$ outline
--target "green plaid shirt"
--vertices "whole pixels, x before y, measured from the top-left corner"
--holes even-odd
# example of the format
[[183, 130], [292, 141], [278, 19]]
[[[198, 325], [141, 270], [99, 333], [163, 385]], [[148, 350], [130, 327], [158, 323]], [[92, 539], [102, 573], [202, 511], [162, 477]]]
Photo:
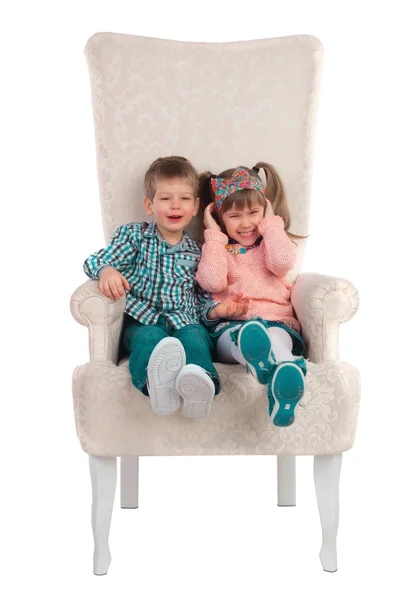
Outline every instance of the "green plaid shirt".
[[126, 290], [126, 312], [143, 324], [155, 324], [160, 316], [164, 316], [176, 330], [190, 324], [196, 324], [203, 320], [213, 323], [206, 318], [208, 313], [217, 303], [212, 300], [208, 292], [203, 291], [195, 280], [195, 274], [201, 254], [199, 245], [185, 232], [180, 243], [171, 247], [161, 236], [154, 222], [150, 224], [143, 222], [132, 222], [118, 228], [107, 247], [89, 256], [84, 263], [83, 267], [87, 276], [93, 279], [98, 279], [100, 270], [106, 266], [113, 266], [126, 278], [130, 285], [130, 291]]

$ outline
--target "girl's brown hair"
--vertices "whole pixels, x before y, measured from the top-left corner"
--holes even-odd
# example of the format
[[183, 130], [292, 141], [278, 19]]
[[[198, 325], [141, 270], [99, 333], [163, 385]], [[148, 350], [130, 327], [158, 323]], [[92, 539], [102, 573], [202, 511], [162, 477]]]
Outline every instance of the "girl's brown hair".
[[[261, 179], [259, 173], [260, 167], [264, 170], [266, 181], [266, 186], [264, 192], [265, 197], [270, 201], [275, 215], [279, 215], [283, 219], [284, 225], [284, 229], [291, 238], [298, 239], [303, 239], [303, 236], [297, 236], [290, 233], [289, 230], [291, 224], [288, 203], [283, 183], [277, 171], [271, 164], [264, 162], [259, 162], [252, 168], [242, 166], [226, 170], [220, 173], [218, 177], [226, 179], [230, 178], [237, 169], [245, 169], [252, 176]], [[265, 202], [261, 193], [256, 190], [243, 189], [237, 191], [230, 195], [225, 199], [219, 212], [215, 211], [213, 216], [221, 227], [225, 229], [221, 216], [234, 205], [239, 210], [243, 210], [246, 205], [250, 208], [254, 202], [259, 204], [265, 208]], [[215, 200], [211, 184], [212, 173], [208, 171], [200, 174], [199, 179], [199, 193], [202, 209]]]

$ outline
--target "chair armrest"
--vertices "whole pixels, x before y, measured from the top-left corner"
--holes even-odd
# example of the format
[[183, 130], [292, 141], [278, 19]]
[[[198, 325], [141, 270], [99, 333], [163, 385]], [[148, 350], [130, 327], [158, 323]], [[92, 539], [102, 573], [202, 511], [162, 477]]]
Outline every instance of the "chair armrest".
[[118, 353], [120, 336], [122, 329], [123, 318], [126, 302], [126, 298], [124, 297], [117, 301], [111, 300], [105, 296], [98, 290], [98, 280], [88, 280], [73, 293], [70, 303], [71, 313], [77, 322], [88, 327], [89, 333], [89, 344], [90, 360], [110, 360], [116, 364], [118, 359]]
[[359, 304], [359, 297], [357, 289], [348, 281], [344, 279], [315, 273], [305, 273], [298, 276], [292, 289], [291, 299], [292, 304], [302, 328], [302, 334], [306, 344], [307, 356], [312, 362], [317, 363], [327, 360], [339, 360], [339, 325], [344, 322], [350, 320], [357, 311]]

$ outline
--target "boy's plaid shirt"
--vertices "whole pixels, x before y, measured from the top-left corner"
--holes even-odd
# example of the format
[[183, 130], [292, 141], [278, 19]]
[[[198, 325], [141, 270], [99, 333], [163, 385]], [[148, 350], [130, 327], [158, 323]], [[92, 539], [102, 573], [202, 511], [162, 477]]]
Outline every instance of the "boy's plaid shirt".
[[83, 267], [87, 276], [97, 280], [100, 270], [106, 266], [113, 266], [126, 278], [132, 288], [126, 291], [126, 312], [143, 324], [155, 324], [161, 314], [165, 316], [176, 329], [205, 320], [209, 323], [215, 322], [206, 319], [206, 315], [217, 303], [212, 300], [210, 294], [202, 290], [195, 280], [195, 274], [201, 254], [199, 245], [185, 231], [181, 243], [171, 247], [161, 236], [154, 222], [150, 224], [143, 222], [134, 222], [118, 227], [107, 247], [89, 256], [84, 263]]

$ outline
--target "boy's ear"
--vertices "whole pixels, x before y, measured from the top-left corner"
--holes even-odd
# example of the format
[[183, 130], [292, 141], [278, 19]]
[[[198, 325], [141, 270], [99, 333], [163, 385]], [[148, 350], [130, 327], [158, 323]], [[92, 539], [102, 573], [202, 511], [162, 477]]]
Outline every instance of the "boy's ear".
[[198, 213], [200, 206], [200, 199], [199, 197], [195, 199], [193, 214], [193, 216], [196, 216]]
[[151, 200], [147, 197], [145, 197], [144, 200], [144, 206], [147, 214], [149, 215], [153, 215], [153, 205]]

